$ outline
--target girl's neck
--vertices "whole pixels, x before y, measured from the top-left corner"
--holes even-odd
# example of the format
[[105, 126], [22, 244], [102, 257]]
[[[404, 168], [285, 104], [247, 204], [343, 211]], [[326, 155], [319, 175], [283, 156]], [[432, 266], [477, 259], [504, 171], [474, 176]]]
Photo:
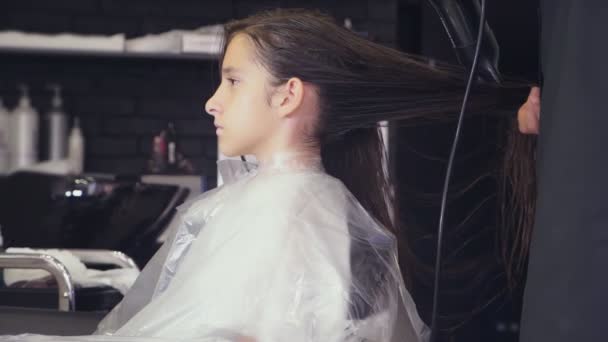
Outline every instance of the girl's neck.
[[313, 171], [324, 171], [320, 151], [315, 149], [286, 149], [284, 150], [275, 151], [258, 159], [260, 171], [267, 170], [298, 171], [304, 171], [308, 170]]

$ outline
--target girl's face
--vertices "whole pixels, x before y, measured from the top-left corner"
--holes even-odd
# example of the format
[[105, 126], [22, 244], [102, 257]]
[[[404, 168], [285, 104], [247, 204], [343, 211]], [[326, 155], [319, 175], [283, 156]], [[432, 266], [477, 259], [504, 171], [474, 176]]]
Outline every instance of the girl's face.
[[268, 93], [270, 76], [268, 72], [255, 61], [254, 45], [245, 34], [237, 34], [229, 43], [223, 60], [221, 74], [222, 78], [219, 86], [215, 93], [207, 102], [205, 108], [206, 112], [213, 116], [217, 128], [218, 144], [220, 152], [229, 157], [250, 154], [254, 154], [269, 148], [270, 140], [278, 124], [278, 117], [274, 114], [268, 99]]

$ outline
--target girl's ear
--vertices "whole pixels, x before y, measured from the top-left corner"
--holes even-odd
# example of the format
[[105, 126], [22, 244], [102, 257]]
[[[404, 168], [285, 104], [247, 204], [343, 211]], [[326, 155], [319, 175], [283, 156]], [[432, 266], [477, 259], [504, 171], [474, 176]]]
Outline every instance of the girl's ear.
[[303, 82], [297, 77], [291, 78], [285, 83], [277, 88], [271, 99], [271, 105], [276, 111], [280, 117], [285, 117], [290, 115], [296, 111], [302, 104], [304, 96], [304, 91], [305, 91]]

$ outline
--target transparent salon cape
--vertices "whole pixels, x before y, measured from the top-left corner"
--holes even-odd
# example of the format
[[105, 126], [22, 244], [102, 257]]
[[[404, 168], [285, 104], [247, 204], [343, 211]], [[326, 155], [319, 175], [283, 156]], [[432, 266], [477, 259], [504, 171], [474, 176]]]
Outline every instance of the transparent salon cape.
[[369, 215], [340, 181], [326, 174], [321, 167], [300, 166], [284, 163], [263, 167], [236, 160], [224, 160], [217, 163], [225, 184], [178, 207], [180, 223], [149, 263], [121, 302], [101, 321], [95, 334], [90, 336], [62, 337], [34, 335], [2, 336], [0, 340], [13, 341], [247, 341], [273, 342], [384, 341], [422, 342], [428, 340], [429, 331], [418, 315], [414, 302], [404, 286], [397, 260], [397, 240]]

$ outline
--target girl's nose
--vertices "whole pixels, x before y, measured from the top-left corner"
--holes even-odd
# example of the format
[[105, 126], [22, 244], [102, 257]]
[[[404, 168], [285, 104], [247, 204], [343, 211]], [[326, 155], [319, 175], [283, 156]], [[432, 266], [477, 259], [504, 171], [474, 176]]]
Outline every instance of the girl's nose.
[[205, 106], [205, 110], [208, 114], [212, 116], [216, 116], [220, 111], [220, 107], [216, 100], [215, 101], [215, 96], [213, 96], [206, 102]]

